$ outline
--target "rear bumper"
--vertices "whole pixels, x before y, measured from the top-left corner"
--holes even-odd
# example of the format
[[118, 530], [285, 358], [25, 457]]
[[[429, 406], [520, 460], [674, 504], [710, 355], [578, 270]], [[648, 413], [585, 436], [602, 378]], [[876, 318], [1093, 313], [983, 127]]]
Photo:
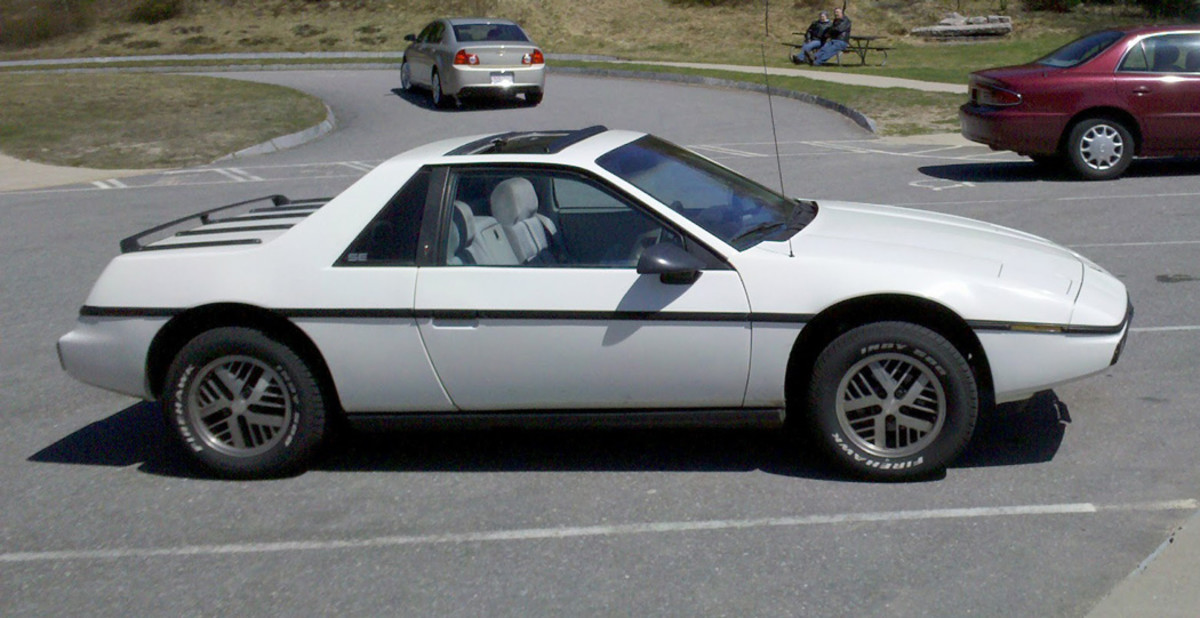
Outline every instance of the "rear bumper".
[[114, 318], [80, 317], [74, 329], [59, 339], [57, 348], [61, 366], [71, 376], [87, 384], [146, 400], [155, 399], [149, 388], [146, 372], [148, 352], [154, 338], [168, 318]]
[[1020, 111], [1019, 106], [1008, 108], [985, 107], [967, 103], [960, 107], [959, 114], [962, 135], [969, 140], [987, 145], [993, 149], [1013, 151], [1023, 155], [1050, 155], [1057, 153], [1059, 142], [1068, 118], [1061, 114], [1032, 113]]
[[443, 89], [446, 94], [454, 96], [476, 96], [487, 95], [500, 96], [528, 92], [540, 92], [544, 89], [545, 75], [545, 65], [530, 67], [525, 66], [485, 67], [456, 65], [447, 70], [443, 80]]

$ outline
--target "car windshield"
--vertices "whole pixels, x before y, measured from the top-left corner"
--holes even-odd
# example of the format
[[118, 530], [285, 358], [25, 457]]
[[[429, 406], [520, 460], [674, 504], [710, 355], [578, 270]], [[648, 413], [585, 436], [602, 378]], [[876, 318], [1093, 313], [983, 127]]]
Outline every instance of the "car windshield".
[[1124, 33], [1119, 31], [1103, 31], [1091, 34], [1067, 44], [1035, 62], [1039, 64], [1059, 68], [1067, 68], [1079, 65], [1093, 58], [1124, 37]]
[[599, 165], [653, 197], [737, 249], [743, 250], [766, 240], [780, 241], [788, 239], [811, 221], [816, 213], [816, 203], [791, 200], [706, 158], [652, 136], [646, 136], [603, 155], [596, 161]]
[[466, 24], [454, 25], [453, 29], [456, 40], [461, 43], [488, 42], [492, 41], [515, 42], [528, 42], [529, 40], [521, 28], [514, 24], [497, 24], [480, 23], [476, 24]]

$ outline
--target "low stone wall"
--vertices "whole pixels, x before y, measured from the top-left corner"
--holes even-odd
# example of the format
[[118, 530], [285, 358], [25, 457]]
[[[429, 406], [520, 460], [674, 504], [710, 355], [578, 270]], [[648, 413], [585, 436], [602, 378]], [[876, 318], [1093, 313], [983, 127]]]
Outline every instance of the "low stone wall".
[[915, 28], [910, 32], [914, 35], [940, 39], [1003, 36], [1012, 32], [1013, 28], [1011, 18], [1007, 16], [987, 16], [965, 17], [952, 12], [934, 26]]

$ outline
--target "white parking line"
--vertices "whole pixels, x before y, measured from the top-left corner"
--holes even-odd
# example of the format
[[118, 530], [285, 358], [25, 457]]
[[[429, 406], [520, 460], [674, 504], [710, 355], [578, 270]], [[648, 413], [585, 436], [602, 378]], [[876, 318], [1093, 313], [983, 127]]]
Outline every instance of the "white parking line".
[[1108, 512], [1195, 510], [1199, 503], [1192, 499], [1107, 505], [1077, 503], [837, 514], [750, 519], [665, 522], [599, 526], [521, 529], [447, 534], [378, 537], [363, 539], [296, 541], [148, 548], [131, 548], [29, 552], [9, 552], [0, 554], [0, 563], [27, 563], [90, 560], [117, 560], [133, 558], [206, 556], [241, 554], [259, 554], [304, 551], [324, 551], [405, 546], [550, 540], [586, 537], [609, 537], [626, 535], [848, 524], [1047, 515], [1084, 515]]
[[1131, 333], [1162, 333], [1185, 332], [1200, 332], [1200, 326], [1165, 326], [1161, 327], [1134, 327], [1129, 329]]
[[706, 150], [722, 154], [730, 155], [745, 158], [764, 158], [770, 156], [766, 154], [752, 152], [735, 149], [722, 146], [710, 145], [693, 145], [688, 147], [693, 150]]

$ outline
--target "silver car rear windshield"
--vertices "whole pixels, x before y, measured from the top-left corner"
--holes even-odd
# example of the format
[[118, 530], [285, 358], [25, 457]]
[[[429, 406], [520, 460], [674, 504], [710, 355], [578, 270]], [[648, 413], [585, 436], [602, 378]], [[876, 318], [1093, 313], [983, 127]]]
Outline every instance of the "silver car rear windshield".
[[488, 42], [500, 41], [509, 42], [528, 42], [529, 40], [520, 27], [512, 24], [494, 24], [481, 23], [473, 24], [453, 25], [455, 39], [461, 43]]
[[652, 136], [646, 136], [609, 152], [596, 160], [599, 165], [653, 197], [737, 249], [742, 250], [764, 241], [780, 241], [788, 239], [811, 221], [816, 213], [816, 203], [789, 199], [704, 157]]
[[1076, 66], [1089, 60], [1103, 52], [1125, 36], [1124, 32], [1116, 31], [1102, 31], [1091, 34], [1067, 44], [1035, 62], [1039, 64], [1059, 68], [1067, 68]]

